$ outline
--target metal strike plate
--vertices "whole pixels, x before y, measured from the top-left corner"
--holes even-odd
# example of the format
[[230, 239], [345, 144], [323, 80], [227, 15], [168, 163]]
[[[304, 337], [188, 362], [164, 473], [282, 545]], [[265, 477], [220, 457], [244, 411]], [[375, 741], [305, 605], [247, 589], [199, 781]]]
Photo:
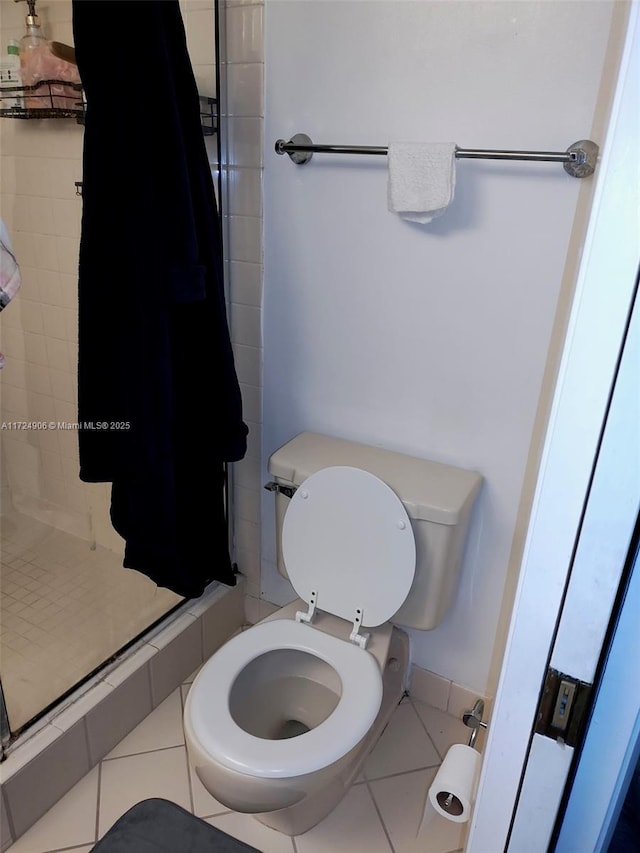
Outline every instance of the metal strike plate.
[[569, 717], [571, 712], [577, 689], [577, 684], [565, 678], [561, 679], [550, 725], [554, 728], [563, 731], [567, 729]]
[[589, 699], [593, 686], [549, 667], [546, 676], [537, 716], [535, 731], [555, 740], [561, 740], [571, 747], [576, 745], [589, 709]]

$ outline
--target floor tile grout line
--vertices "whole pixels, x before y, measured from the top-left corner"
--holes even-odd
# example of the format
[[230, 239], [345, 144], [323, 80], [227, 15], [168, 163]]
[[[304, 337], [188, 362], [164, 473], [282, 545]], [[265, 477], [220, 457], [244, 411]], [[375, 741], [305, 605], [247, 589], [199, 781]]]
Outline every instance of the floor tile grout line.
[[293, 849], [293, 853], [298, 853], [297, 847], [295, 839], [295, 836], [290, 836], [292, 843]]
[[211, 820], [209, 819], [220, 817], [224, 815], [231, 814], [240, 814], [231, 810], [229, 809], [222, 812], [218, 812], [208, 815], [199, 816], [201, 815], [194, 815], [202, 820]]
[[380, 821], [384, 833], [390, 847], [391, 853], [396, 853], [394, 846], [387, 828], [381, 813], [374, 795], [367, 780], [366, 784], [367, 790], [372, 801], [376, 812]]
[[95, 841], [99, 840], [100, 811], [101, 788], [102, 782], [102, 777], [103, 763], [101, 760], [98, 765], [97, 795], [96, 800], [96, 811], [95, 828], [94, 837]]
[[[417, 710], [414, 705], [414, 710], [422, 727], [427, 735], [436, 753], [440, 758], [441, 763], [444, 759], [444, 756], [440, 752], [428, 730], [428, 729], [421, 716]], [[434, 705], [429, 707], [435, 707]], [[441, 710], [440, 708], [435, 710]], [[448, 712], [442, 712], [446, 714]], [[413, 705], [413, 701], [411, 704]]]
[[[86, 842], [85, 844], [72, 845], [71, 847], [67, 846], [61, 847], [46, 851], [43, 851], [43, 853], [67, 853], [67, 851], [72, 851], [81, 849], [87, 846]], [[7, 853], [11, 853], [10, 847]], [[91, 842], [89, 843], [93, 844], [96, 842]]]
[[185, 747], [185, 742], [180, 743], [168, 746], [156, 747], [138, 752], [128, 753], [121, 755], [103, 758], [101, 763], [116, 761], [124, 758], [137, 757], [152, 753]]
[[[187, 773], [187, 779], [189, 794], [190, 810], [192, 814], [195, 814], [195, 802], [190, 768], [189, 757], [185, 741], [185, 758]], [[184, 698], [182, 688], [182, 684], [179, 689], [179, 693], [182, 716], [184, 716]]]
[[439, 767], [442, 761], [437, 762], [437, 763], [388, 774], [387, 775], [374, 778], [366, 778], [356, 784], [371, 783], [375, 783], [382, 781], [417, 772], [421, 772]]

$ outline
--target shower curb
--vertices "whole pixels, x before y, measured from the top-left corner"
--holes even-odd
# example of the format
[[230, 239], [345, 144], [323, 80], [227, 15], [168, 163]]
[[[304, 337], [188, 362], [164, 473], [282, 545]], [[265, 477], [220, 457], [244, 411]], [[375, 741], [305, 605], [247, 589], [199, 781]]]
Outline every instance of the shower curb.
[[7, 751], [7, 758], [0, 766], [0, 853], [5, 850], [22, 835], [196, 669], [244, 623], [245, 580], [240, 579], [234, 588], [215, 583], [197, 600], [189, 601], [79, 689], [11, 746]]

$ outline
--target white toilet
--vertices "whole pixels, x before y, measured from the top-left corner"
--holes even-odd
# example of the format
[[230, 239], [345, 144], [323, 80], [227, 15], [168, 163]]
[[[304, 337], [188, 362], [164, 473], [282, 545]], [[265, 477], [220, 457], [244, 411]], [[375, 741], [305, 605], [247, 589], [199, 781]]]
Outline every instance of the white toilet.
[[450, 606], [457, 584], [471, 509], [481, 484], [481, 476], [474, 472], [306, 431], [272, 454], [268, 468], [276, 481], [268, 486], [276, 492], [276, 525], [279, 572], [288, 577], [299, 599], [231, 639], [203, 665], [189, 692], [183, 716], [189, 760], [205, 788], [226, 807], [253, 815], [261, 822], [290, 836], [304, 833], [327, 815], [339, 802], [353, 782], [403, 694], [409, 667], [409, 638], [395, 624], [426, 630], [436, 627]]

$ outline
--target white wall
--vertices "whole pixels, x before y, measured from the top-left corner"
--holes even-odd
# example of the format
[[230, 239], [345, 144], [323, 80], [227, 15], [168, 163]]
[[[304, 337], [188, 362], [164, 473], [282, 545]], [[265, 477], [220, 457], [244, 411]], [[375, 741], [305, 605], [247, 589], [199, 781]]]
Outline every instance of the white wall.
[[[386, 163], [383, 158], [318, 155], [303, 168], [272, 152], [275, 139], [305, 131], [317, 142], [384, 145], [393, 140], [454, 141], [462, 147], [560, 149], [590, 134], [610, 26], [611, 2], [352, 2], [268, 0], [265, 9], [266, 84], [264, 162], [265, 268], [263, 310], [264, 362], [263, 459], [302, 429], [316, 430], [478, 470], [486, 480], [474, 515], [457, 600], [442, 625], [430, 633], [410, 632], [414, 663], [480, 692], [485, 688], [530, 440], [580, 186], [557, 165], [458, 161], [456, 197], [446, 214], [427, 227], [404, 222], [386, 210]], [[272, 496], [263, 496], [262, 593], [275, 602], [291, 594], [275, 575]]]

